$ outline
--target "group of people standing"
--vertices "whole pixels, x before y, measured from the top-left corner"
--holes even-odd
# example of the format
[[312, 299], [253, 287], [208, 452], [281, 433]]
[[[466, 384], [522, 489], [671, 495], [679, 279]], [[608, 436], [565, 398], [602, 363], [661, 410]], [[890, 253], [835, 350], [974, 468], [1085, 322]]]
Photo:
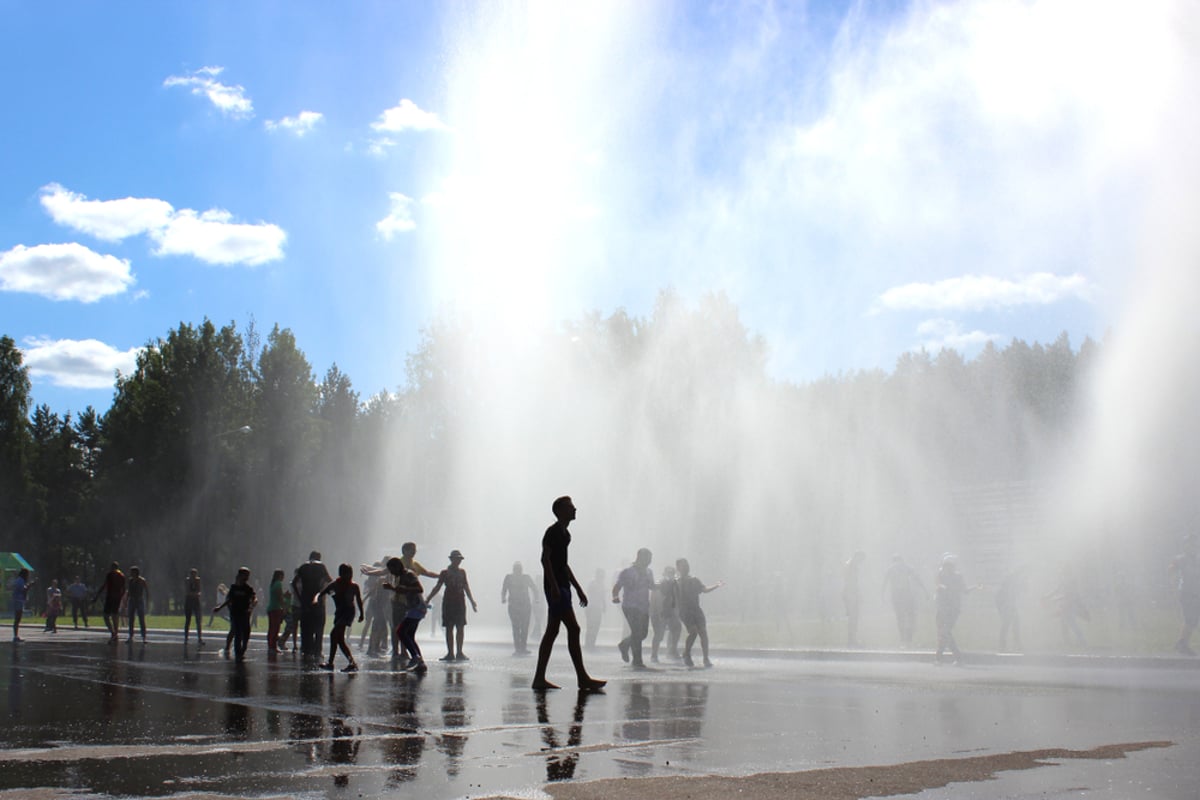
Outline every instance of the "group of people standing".
[[[686, 666], [693, 668], [692, 649], [696, 639], [700, 640], [703, 667], [711, 667], [706, 619], [700, 604], [700, 596], [723, 586], [723, 581], [708, 586], [691, 574], [689, 561], [683, 557], [677, 560], [674, 568], [666, 567], [662, 581], [655, 582], [650, 567], [652, 552], [646, 548], [640, 548], [632, 565], [620, 571], [612, 588], [612, 603], [620, 605], [629, 629], [628, 635], [617, 644], [622, 660], [638, 669], [645, 669], [642, 646], [653, 625], [654, 633], [651, 646], [651, 660], [657, 663], [660, 643], [668, 633], [668, 649], [672, 656], [679, 657]], [[678, 656], [677, 647], [681, 627], [686, 628], [687, 634], [682, 655]]]
[[[316, 660], [322, 659], [327, 596], [332, 596], [335, 608], [329, 655], [319, 666], [331, 670], [338, 651], [345, 655], [347, 672], [358, 668], [345, 636], [353, 622], [370, 618], [362, 637], [370, 636], [369, 655], [381, 655], [390, 643], [392, 657], [406, 659], [403, 669], [427, 670], [416, 633], [433, 600], [440, 592], [447, 651], [440, 661], [468, 661], [463, 650], [467, 605], [478, 611], [459, 549], [451, 551], [447, 568], [434, 573], [415, 559], [416, 543], [406, 542], [400, 554], [360, 568], [367, 591], [359, 589], [349, 564], [341, 564], [335, 580], [315, 550], [287, 584], [284, 570], [275, 569], [267, 593], [268, 653], [284, 652], [299, 631], [299, 652]], [[629, 630], [617, 646], [623, 660], [636, 669], [645, 669], [643, 645], [652, 632], [650, 662], [659, 662], [660, 645], [666, 640], [668, 655], [693, 668], [693, 644], [699, 639], [702, 666], [710, 667], [708, 631], [699, 596], [721, 587], [723, 582], [707, 585], [691, 574], [687, 558], [665, 568], [657, 582], [651, 570], [652, 552], [643, 547], [610, 587], [612, 603], [620, 606]], [[576, 508], [569, 497], [562, 497], [551, 506], [557, 521], [547, 529], [542, 542], [542, 578], [548, 618], [539, 649], [534, 688], [555, 688], [545, 677], [546, 664], [560, 628], [567, 628], [568, 646], [581, 686], [595, 685], [583, 665], [574, 598], [587, 613], [589, 645], [594, 645], [603, 604], [590, 605], [566, 560]], [[119, 641], [122, 625], [127, 625], [127, 640], [133, 642], [136, 622], [144, 642], [150, 584], [136, 565], [126, 575], [114, 560], [94, 595], [78, 576], [63, 592], [55, 579], [46, 590], [46, 631], [55, 631], [68, 601], [74, 625], [88, 627], [88, 606], [103, 598], [103, 619], [112, 643]], [[954, 634], [966, 594], [979, 587], [966, 584], [954, 555], [945, 554], [937, 571], [933, 594], [937, 641], [935, 661], [962, 659]], [[1200, 621], [1200, 560], [1197, 537], [1189, 534], [1168, 568], [1184, 619], [1174, 650], [1192, 656], [1191, 639]], [[929, 594], [918, 573], [896, 553], [885, 571], [882, 590], [889, 596], [903, 646], [913, 646], [919, 596]], [[221, 600], [211, 613], [227, 612], [230, 625], [225, 652], [243, 660], [259, 596], [243, 566], [228, 589], [222, 584]], [[527, 655], [531, 621], [539, 608], [536, 584], [518, 561], [503, 582], [500, 601], [508, 607], [515, 655]], [[1011, 641], [1021, 648], [1018, 600], [1028, 582], [1027, 569], [1015, 568], [996, 586], [996, 604], [1001, 616], [1000, 651]], [[1077, 620], [1088, 618], [1076, 584], [1064, 577], [1044, 601], [1063, 620], [1064, 636], [1083, 643]], [[849, 646], [859, 646], [860, 580], [866, 553], [858, 552], [845, 562], [843, 590]], [[197, 569], [191, 569], [184, 581], [184, 642], [188, 642], [194, 618], [198, 645], [202, 646], [203, 586]], [[11, 584], [14, 615], [13, 642], [20, 642], [20, 627], [34, 579], [22, 568]], [[607, 589], [601, 570], [588, 589], [595, 595]], [[420, 579], [436, 578], [435, 587], [426, 596]], [[684, 629], [687, 633], [682, 654], [677, 647]]]
[[[584, 663], [581, 627], [575, 612], [575, 600], [585, 611], [590, 608], [589, 599], [569, 563], [569, 547], [573, 538], [568, 526], [576, 519], [578, 510], [570, 496], [561, 496], [550, 506], [556, 521], [545, 530], [542, 541], [541, 563], [547, 620], [539, 647], [532, 687], [536, 692], [561, 688], [547, 679], [547, 668], [560, 630], [566, 629], [569, 653], [579, 689], [583, 691], [599, 691], [607, 682], [591, 676]], [[723, 586], [721, 582], [708, 586], [691, 576], [686, 558], [676, 561], [679, 577], [668, 574], [661, 583], [655, 583], [649, 567], [653, 557], [650, 549], [642, 548], [638, 552], [633, 564], [621, 572], [612, 588], [612, 601], [622, 607], [631, 633], [617, 645], [623, 659], [637, 668], [645, 668], [641, 647], [648, 634], [652, 612], [651, 595], [662, 597], [657, 606], [661, 623], [663, 608], [678, 613], [678, 618], [688, 631], [683, 661], [691, 667], [691, 647], [698, 637], [701, 641], [704, 667], [710, 666], [706, 622], [699, 604], [699, 596]], [[513, 629], [514, 653], [524, 653], [532, 602], [531, 581], [517, 563], [502, 587], [502, 602], [507, 600]], [[660, 634], [654, 643], [654, 656], [661, 639]]]
[[149, 595], [149, 584], [138, 566], [131, 566], [127, 577], [122, 570], [118, 562], [113, 561], [100, 586], [91, 599], [93, 604], [103, 597], [102, 616], [110, 637], [109, 641], [114, 644], [119, 641], [122, 618], [126, 618], [128, 623], [128, 641], [133, 641], [135, 621], [139, 623], [141, 639], [145, 641], [147, 637], [145, 618], [147, 612]]
[[[122, 572], [117, 562], [112, 562], [103, 582], [94, 596], [78, 575], [63, 592], [57, 579], [52, 579], [47, 587], [44, 632], [58, 632], [58, 620], [65, 612], [66, 603], [70, 604], [73, 626], [78, 629], [81, 616], [85, 628], [89, 627], [88, 607], [104, 596], [103, 616], [106, 627], [110, 634], [110, 642], [118, 642], [122, 617], [128, 615], [129, 640], [133, 640], [135, 620], [140, 622], [140, 630], [143, 642], [146, 638], [145, 616], [147, 607], [149, 584], [141, 575], [139, 567], [131, 567], [129, 577]], [[19, 630], [30, 591], [37, 581], [31, 578], [28, 569], [22, 568], [13, 583], [13, 642], [21, 642]]]
[[[937, 641], [934, 663], [941, 663], [948, 655], [958, 664], [962, 657], [954, 636], [954, 628], [961, 614], [965, 595], [984, 586], [967, 584], [958, 569], [958, 557], [948, 553], [943, 555], [936, 575], [933, 595]], [[1181, 552], [1170, 560], [1167, 572], [1180, 605], [1182, 624], [1174, 649], [1180, 655], [1195, 656], [1190, 641], [1200, 621], [1200, 539], [1194, 534], [1183, 536]], [[1060, 568], [1052, 589], [1041, 597], [1041, 606], [1060, 623], [1064, 643], [1081, 647], [1087, 646], [1081, 624], [1089, 620], [1091, 615], [1073, 570], [1066, 563]], [[906, 647], [912, 647], [917, 617], [916, 609], [919, 597], [929, 595], [918, 573], [896, 553], [884, 575], [883, 587], [895, 614], [901, 642]], [[1029, 568], [1022, 564], [1007, 570], [995, 587], [995, 603], [1000, 619], [998, 652], [1008, 652], [1010, 647], [1022, 650], [1020, 600], [1029, 587]], [[860, 647], [857, 635], [860, 610], [860, 576], [866, 557], [860, 550], [844, 563], [843, 599], [847, 618], [847, 642], [850, 647]], [[1118, 596], [1118, 604], [1131, 604], [1128, 596]], [[1118, 609], [1127, 617], [1132, 615], [1128, 609]]]
[[[428, 670], [416, 635], [435, 597], [442, 592], [442, 622], [445, 632], [446, 654], [438, 660], [445, 662], [470, 660], [463, 650], [467, 617], [466, 610], [468, 601], [474, 612], [478, 608], [465, 570], [461, 566], [465, 558], [461, 551], [454, 549], [449, 555], [449, 565], [439, 573], [431, 571], [415, 559], [417, 548], [414, 542], [405, 542], [398, 557], [386, 557], [374, 565], [362, 565], [359, 570], [367, 576], [372, 613], [370, 654], [380, 654], [387, 639], [386, 628], [390, 627], [391, 653], [394, 660], [407, 659], [400, 668], [422, 674]], [[425, 596], [421, 577], [437, 578], [434, 588]]]
[[[349, 564], [341, 564], [335, 580], [315, 550], [295, 571], [289, 584], [282, 569], [274, 570], [267, 592], [267, 649], [270, 657], [285, 650], [299, 631], [299, 653], [331, 671], [338, 651], [345, 655], [347, 672], [358, 669], [345, 637], [354, 621], [364, 622], [369, 608], [371, 619], [362, 635], [371, 639], [368, 654], [380, 655], [390, 637], [392, 658], [405, 660], [402, 669], [423, 673], [428, 670], [415, 634], [433, 599], [442, 592], [442, 621], [446, 638], [445, 662], [470, 660], [463, 651], [467, 604], [478, 611], [459, 549], [451, 551], [447, 568], [434, 573], [416, 560], [416, 543], [406, 542], [399, 555], [359, 567], [368, 591], [364, 595]], [[656, 583], [649, 568], [653, 554], [643, 547], [632, 565], [621, 572], [612, 588], [612, 601], [621, 606], [631, 633], [618, 646], [624, 660], [643, 669], [642, 644], [654, 624], [652, 660], [657, 662], [659, 645], [667, 634], [669, 651], [691, 667], [693, 643], [700, 639], [703, 666], [711, 667], [706, 622], [698, 597], [724, 584], [706, 585], [691, 575], [687, 559], [679, 559]], [[601, 689], [606, 682], [591, 677], [583, 666], [579, 624], [574, 614], [574, 596], [585, 609], [589, 600], [568, 564], [569, 526], [577, 511], [570, 497], [556, 499], [551, 507], [556, 519], [543, 536], [541, 561], [547, 616], [532, 687], [539, 690], [559, 688], [545, 679], [548, 661], [560, 628], [567, 628], [569, 650], [581, 689]], [[112, 642], [118, 642], [123, 615], [128, 621], [128, 639], [133, 640], [135, 619], [144, 641], [149, 584], [136, 565], [125, 574], [114, 560], [91, 602], [104, 598], [103, 615]], [[243, 661], [250, 635], [251, 616], [260, 602], [248, 567], [241, 567], [211, 614], [226, 613], [230, 626], [224, 653]], [[502, 585], [501, 602], [508, 606], [515, 654], [526, 654], [530, 623], [536, 603], [536, 585], [518, 561]], [[191, 569], [184, 580], [184, 642], [188, 642], [194, 620], [198, 646], [203, 646], [203, 585], [197, 569]], [[327, 595], [335, 601], [328, 659], [322, 660]], [[13, 595], [22, 609], [31, 582], [25, 573]], [[433, 588], [426, 596], [420, 578], [437, 578]], [[682, 627], [688, 631], [683, 654], [677, 652]], [[86, 623], [86, 589], [79, 602]], [[16, 639], [20, 619], [13, 624]]]
[[[937, 644], [934, 663], [943, 663], [948, 652], [954, 663], [961, 663], [962, 656], [954, 635], [954, 630], [961, 613], [965, 595], [980, 587], [967, 584], [958, 569], [958, 557], [948, 552], [942, 556], [935, 578], [934, 599]], [[918, 596], [929, 594], [918, 573], [898, 554], [894, 554], [884, 575], [883, 590], [888, 595], [895, 615], [902, 645], [907, 648], [912, 646], [916, 628]], [[859, 647], [858, 626], [860, 611], [860, 581], [862, 565], [866, 562], [866, 554], [858, 550], [844, 564], [843, 598], [847, 615], [848, 647]]]
[[[957, 568], [958, 560], [954, 554], [943, 554], [935, 579], [934, 605], [937, 640], [935, 663], [942, 663], [948, 650], [955, 663], [961, 662], [961, 655], [954, 637], [954, 629], [961, 614], [964, 596], [976, 587], [968, 586]], [[889, 595], [896, 618], [901, 641], [904, 647], [912, 647], [917, 617], [916, 610], [918, 594], [927, 595], [925, 586], [917, 572], [898, 554], [894, 554], [884, 576], [883, 589]], [[860, 608], [859, 582], [861, 569], [867, 555], [859, 550], [845, 564], [845, 580], [843, 593], [848, 619], [848, 646], [861, 647], [857, 637]]]

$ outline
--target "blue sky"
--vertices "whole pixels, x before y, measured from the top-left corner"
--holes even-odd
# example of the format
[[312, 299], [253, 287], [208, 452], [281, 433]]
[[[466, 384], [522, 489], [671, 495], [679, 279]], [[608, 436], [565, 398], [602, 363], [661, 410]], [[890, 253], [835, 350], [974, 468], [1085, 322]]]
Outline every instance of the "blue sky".
[[771, 373], [792, 380], [892, 364], [906, 349], [954, 347], [971, 357], [986, 341], [1051, 340], [1065, 329], [1075, 343], [1120, 324], [1123, 301], [1136, 281], [1143, 201], [1161, 175], [1161, 135], [1174, 97], [1189, 84], [1186, 45], [1170, 3], [990, 2], [887, 4], [655, 3], [204, 3], [0, 3], [7, 47], [0, 49], [0, 93], [8, 120], [0, 137], [0, 331], [18, 341], [33, 372], [34, 400], [60, 411], [109, 406], [114, 369], [129, 370], [135, 350], [183, 321], [289, 326], [319, 375], [335, 361], [365, 395], [402, 385], [404, 357], [434, 315], [452, 315], [512, 336], [591, 310], [647, 314], [658, 291], [671, 286], [686, 297], [724, 290], [771, 347]]

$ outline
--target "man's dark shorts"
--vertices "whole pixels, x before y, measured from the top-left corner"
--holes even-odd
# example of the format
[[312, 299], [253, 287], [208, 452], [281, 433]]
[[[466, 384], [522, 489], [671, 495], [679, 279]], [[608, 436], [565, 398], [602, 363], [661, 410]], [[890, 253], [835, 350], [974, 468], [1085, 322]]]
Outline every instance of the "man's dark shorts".
[[573, 613], [571, 588], [567, 587], [558, 597], [554, 597], [549, 593], [546, 594], [547, 606], [549, 614], [561, 617], [569, 613]]

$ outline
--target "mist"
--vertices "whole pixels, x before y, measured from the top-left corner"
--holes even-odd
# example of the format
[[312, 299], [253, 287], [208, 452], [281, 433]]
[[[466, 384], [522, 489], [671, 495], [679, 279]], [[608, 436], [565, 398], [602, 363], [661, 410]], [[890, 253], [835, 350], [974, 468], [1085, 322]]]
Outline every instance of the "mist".
[[[394, 186], [413, 201], [411, 263], [398, 264], [389, 291], [399, 309], [423, 308], [421, 344], [390, 359], [397, 388], [364, 398], [335, 364], [319, 377], [290, 330], [181, 325], [141, 354], [137, 371], [119, 381], [112, 411], [75, 446], [87, 461], [49, 524], [45, 553], [71, 572], [115, 559], [174, 576], [195, 565], [214, 582], [246, 562], [260, 575], [298, 563], [315, 547], [331, 562], [373, 561], [412, 540], [429, 568], [461, 548], [486, 621], [502, 623], [497, 589], [515, 560], [535, 574], [552, 499], [569, 493], [579, 508], [572, 559], [581, 582], [626, 565], [640, 546], [653, 550], [655, 570], [686, 556], [699, 578], [729, 583], [705, 601], [724, 635], [763, 645], [837, 640], [843, 562], [862, 550], [872, 645], [894, 641], [878, 586], [888, 559], [899, 553], [929, 583], [943, 553], [957, 553], [969, 581], [985, 588], [968, 601], [988, 626], [996, 584], [1018, 567], [1029, 573], [1028, 610], [1045, 617], [1042, 599], [1068, 571], [1104, 619], [1121, 580], [1135, 585], [1139, 605], [1166, 620], [1172, 607], [1163, 567], [1195, 519], [1196, 425], [1195, 257], [1196, 112], [1184, 102], [1195, 82], [1195, 12], [1166, 2], [1132, 11], [1118, 4], [963, 2], [891, 10], [620, 4], [588, 9], [508, 2], [453, 10], [444, 30], [444, 86], [429, 102], [444, 124], [422, 150], [421, 186]], [[51, 442], [57, 422], [39, 411], [32, 420], [38, 442]], [[344, 320], [357, 336], [377, 334], [378, 319]]]
[[[1061, 3], [983, 3], [914, 6], [881, 21], [853, 7], [841, 18], [768, 6], [728, 6], [703, 57], [679, 40], [702, 35], [684, 22], [693, 8], [625, 5], [579, 10], [536, 4], [499, 4], [463, 15], [449, 30], [445, 113], [453, 132], [444, 163], [430, 168], [433, 232], [424, 240], [437, 374], [409, 373], [419, 396], [447, 410], [433, 459], [426, 441], [390, 440], [371, 542], [379, 553], [414, 538], [435, 564], [451, 546], [465, 550], [476, 583], [495, 587], [515, 559], [534, 571], [552, 498], [570, 493], [580, 508], [573, 557], [580, 579], [625, 565], [641, 545], [653, 549], [656, 569], [686, 555], [697, 574], [739, 587], [711, 601], [718, 615], [830, 614], [844, 560], [857, 549], [869, 553], [873, 583], [892, 553], [901, 554], [929, 580], [943, 552], [959, 552], [972, 579], [993, 585], [1018, 565], [1031, 570], [1038, 593], [1049, 591], [1065, 563], [1106, 604], [1117, 559], [1154, 595], [1167, 557], [1196, 509], [1185, 488], [1198, 451], [1187, 413], [1197, 390], [1186, 356], [1198, 341], [1189, 312], [1196, 248], [1186, 232], [1194, 203], [1193, 164], [1181, 163], [1196, 126], [1192, 111], [1175, 103], [1196, 75], [1186, 39], [1193, 17], [1170, 3], [1143, 9]], [[933, 291], [960, 275], [1015, 281], [1049, 271], [1081, 287], [1074, 298], [1036, 300], [1025, 310], [992, 299], [889, 308], [888, 289], [916, 283]], [[1053, 409], [1038, 408], [1016, 383], [981, 386], [977, 377], [1009, 342], [1032, 338], [1060, 357]], [[1131, 61], [1111, 59], [1115, 47], [1148, 55]], [[1096, 364], [1088, 336], [1107, 338]]]

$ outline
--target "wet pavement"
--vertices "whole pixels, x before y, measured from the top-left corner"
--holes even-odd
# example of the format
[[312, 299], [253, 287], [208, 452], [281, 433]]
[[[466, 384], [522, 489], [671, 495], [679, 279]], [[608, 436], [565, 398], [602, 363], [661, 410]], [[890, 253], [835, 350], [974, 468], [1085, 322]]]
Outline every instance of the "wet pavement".
[[[0, 798], [91, 796], [141, 797], [260, 796], [453, 798], [491, 796], [543, 797], [563, 782], [707, 775], [732, 776], [880, 765], [1051, 748], [1087, 749], [1116, 743], [1171, 742], [1118, 760], [1080, 761], [1003, 774], [994, 782], [953, 784], [916, 795], [924, 798], [1062, 796], [1197, 798], [1200, 791], [1200, 670], [1183, 668], [1075, 668], [988, 663], [960, 668], [901, 661], [720, 657], [712, 670], [690, 670], [675, 664], [640, 673], [621, 663], [614, 647], [588, 655], [589, 669], [611, 681], [605, 693], [580, 694], [570, 688], [542, 695], [529, 690], [532, 659], [512, 657], [500, 644], [476, 644], [467, 663], [432, 664], [424, 677], [393, 671], [389, 660], [363, 660], [356, 675], [308, 669], [292, 654], [268, 661], [262, 641], [254, 641], [244, 665], [224, 659], [217, 648], [186, 648], [177, 636], [153, 635], [150, 643], [108, 645], [104, 636], [68, 632], [56, 636], [34, 635], [22, 644], [0, 643], [0, 685], [6, 698], [0, 753]], [[551, 679], [569, 686], [569, 659], [561, 644], [551, 664]]]

